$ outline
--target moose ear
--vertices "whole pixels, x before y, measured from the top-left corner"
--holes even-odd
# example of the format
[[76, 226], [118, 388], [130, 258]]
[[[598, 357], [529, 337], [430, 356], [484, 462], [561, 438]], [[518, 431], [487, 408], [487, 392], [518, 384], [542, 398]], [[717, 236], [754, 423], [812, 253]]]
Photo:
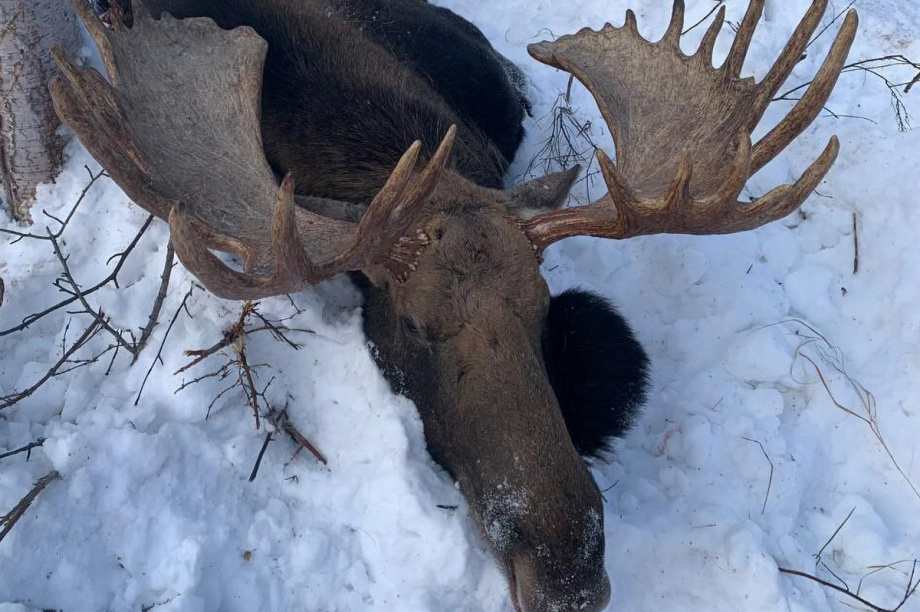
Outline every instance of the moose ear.
[[549, 174], [526, 182], [505, 190], [494, 190], [492, 195], [512, 213], [522, 220], [528, 220], [537, 215], [557, 209], [564, 204], [571, 188], [580, 171], [581, 167], [577, 165], [566, 171]]

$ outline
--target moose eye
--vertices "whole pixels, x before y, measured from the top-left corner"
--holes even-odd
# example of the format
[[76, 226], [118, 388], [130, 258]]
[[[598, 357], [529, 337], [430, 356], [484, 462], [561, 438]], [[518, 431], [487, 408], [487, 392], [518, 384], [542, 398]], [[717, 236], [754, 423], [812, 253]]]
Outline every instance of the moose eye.
[[404, 328], [408, 331], [413, 334], [419, 334], [420, 330], [419, 326], [414, 323], [411, 319], [407, 318], [403, 318], [402, 321]]

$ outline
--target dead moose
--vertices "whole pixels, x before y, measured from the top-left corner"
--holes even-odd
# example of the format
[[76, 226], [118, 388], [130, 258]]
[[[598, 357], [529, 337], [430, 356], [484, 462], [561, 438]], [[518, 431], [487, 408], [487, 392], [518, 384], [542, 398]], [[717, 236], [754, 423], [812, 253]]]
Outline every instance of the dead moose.
[[[601, 496], [583, 458], [599, 455], [610, 439], [624, 432], [645, 396], [647, 358], [625, 322], [603, 299], [578, 291], [551, 297], [539, 271], [542, 250], [565, 237], [584, 235], [618, 239], [657, 233], [715, 234], [745, 231], [784, 217], [797, 208], [822, 180], [839, 152], [836, 137], [796, 183], [778, 187], [750, 203], [737, 200], [747, 180], [786, 147], [816, 118], [837, 80], [857, 29], [857, 14], [850, 12], [811, 86], [787, 116], [754, 145], [750, 135], [807, 46], [826, 9], [826, 0], [816, 0], [761, 83], [739, 76], [765, 1], [752, 0], [722, 67], [712, 67], [713, 48], [724, 21], [724, 6], [691, 57], [680, 51], [685, 3], [676, 0], [670, 26], [657, 44], [641, 38], [631, 10], [621, 28], [608, 26], [529, 46], [533, 58], [571, 73], [592, 92], [614, 137], [617, 162], [597, 151], [608, 193], [589, 205], [562, 208], [577, 169], [503, 189], [503, 175], [521, 141], [524, 100], [516, 68], [495, 52], [475, 25], [424, 0], [167, 0], [114, 8], [109, 28], [83, 0], [71, 0], [101, 52], [109, 80], [55, 52], [63, 74], [50, 84], [58, 113], [132, 200], [170, 224], [172, 245], [185, 266], [212, 292], [227, 299], [254, 299], [292, 292], [348, 271], [365, 294], [365, 330], [393, 387], [416, 402], [431, 455], [456, 479], [489, 546], [507, 577], [514, 606], [524, 611], [601, 610], [609, 601]], [[225, 265], [212, 250], [240, 256], [243, 271]]]

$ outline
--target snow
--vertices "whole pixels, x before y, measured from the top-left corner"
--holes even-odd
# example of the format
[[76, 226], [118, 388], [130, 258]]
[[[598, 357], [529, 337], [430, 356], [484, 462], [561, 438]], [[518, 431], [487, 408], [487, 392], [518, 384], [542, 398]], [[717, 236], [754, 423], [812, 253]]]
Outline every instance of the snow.
[[[632, 323], [654, 364], [654, 384], [645, 414], [609, 464], [596, 464], [593, 473], [605, 494], [606, 564], [613, 583], [613, 610], [844, 611], [851, 602], [811, 582], [778, 574], [780, 566], [832, 577], [814, 558], [852, 510], [852, 515], [820, 555], [824, 563], [854, 588], [871, 567], [920, 557], [920, 500], [892, 460], [916, 483], [920, 478], [915, 455], [920, 426], [920, 268], [916, 261], [920, 207], [916, 206], [920, 131], [898, 131], [888, 90], [875, 78], [857, 72], [843, 75], [828, 105], [835, 113], [864, 119], [821, 117], [788, 151], [749, 181], [750, 196], [794, 179], [836, 133], [843, 144], [838, 163], [798, 215], [747, 234], [715, 237], [655, 236], [619, 242], [576, 238], [550, 248], [543, 271], [554, 291], [579, 285], [610, 296]], [[53, 379], [31, 397], [0, 413], [0, 453], [46, 437], [43, 448], [0, 460], [0, 512], [5, 512], [51, 469], [59, 472], [0, 547], [0, 610], [131, 611], [300, 610], [509, 611], [506, 585], [474, 527], [459, 491], [427, 456], [418, 416], [411, 402], [392, 393], [374, 364], [361, 329], [360, 296], [340, 277], [292, 297], [262, 301], [261, 313], [315, 333], [291, 334], [300, 351], [258, 333], [246, 340], [250, 362], [272, 364], [269, 401], [288, 408], [291, 421], [330, 461], [325, 467], [282, 435], [269, 446], [255, 482], [247, 481], [263, 441], [240, 391], [225, 394], [206, 419], [208, 405], [227, 383], [211, 378], [175, 394], [182, 382], [207, 371], [207, 364], [182, 375], [171, 374], [189, 361], [181, 351], [213, 345], [237, 316], [238, 306], [194, 289], [136, 406], [137, 391], [192, 280], [179, 266], [151, 342], [135, 365], [122, 353], [107, 374], [108, 359]], [[526, 43], [610, 21], [621, 25], [626, 8], [636, 9], [642, 33], [653, 38], [663, 33], [671, 8], [664, 0], [499, 0], [445, 0], [441, 3], [469, 18], [529, 76], [535, 117], [512, 173], [521, 173], [550, 131], [546, 117], [568, 77], [527, 58]], [[63, 237], [73, 274], [85, 287], [104, 277], [146, 217], [112, 182], [103, 179], [93, 187]], [[59, 359], [62, 341], [72, 342], [90, 322], [87, 316], [58, 313], [0, 341], [0, 396], [28, 387]], [[0, 239], [0, 274], [7, 283], [0, 328], [62, 298], [52, 285], [60, 270], [49, 243]], [[168, 229], [155, 221], [120, 271], [121, 290], [109, 286], [90, 297], [122, 329], [143, 327], [162, 271]], [[889, 54], [920, 57], [920, 5], [892, 0], [858, 0], [861, 28], [850, 61]], [[769, 0], [744, 72], [761, 77], [809, 4], [806, 0]], [[65, 215], [98, 164], [74, 142], [57, 184], [42, 187], [36, 211]], [[865, 578], [861, 595], [889, 608], [901, 599], [910, 565], [902, 564]], [[571, 102], [579, 121], [592, 121], [594, 140], [613, 151], [602, 120], [587, 91], [575, 86]], [[796, 69], [789, 85], [810, 79], [822, 59], [835, 26]], [[838, 408], [827, 391], [858, 416], [872, 409], [890, 456], [866, 422]], [[694, 23], [714, 6], [710, 0], [687, 0], [687, 23]], [[782, 102], [770, 107], [761, 135], [792, 106]], [[854, 275], [853, 213], [858, 217], [859, 271]], [[729, 22], [739, 21], [747, 3], [727, 3]], [[732, 39], [726, 27], [715, 46], [723, 58]], [[683, 43], [690, 51], [704, 32], [700, 26]], [[104, 349], [102, 335], [78, 355]], [[914, 115], [920, 106], [915, 93], [904, 98]], [[823, 369], [826, 389], [808, 359]]]

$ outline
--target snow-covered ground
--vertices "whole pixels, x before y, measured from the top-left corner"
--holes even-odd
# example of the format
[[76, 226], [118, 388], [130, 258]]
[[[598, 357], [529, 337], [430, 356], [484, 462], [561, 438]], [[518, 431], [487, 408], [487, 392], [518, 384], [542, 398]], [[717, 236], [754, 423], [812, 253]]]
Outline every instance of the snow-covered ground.
[[[633, 324], [654, 362], [654, 387], [644, 416], [610, 463], [593, 471], [606, 498], [607, 568], [613, 583], [613, 611], [844, 611], [855, 602], [806, 580], [781, 575], [778, 566], [802, 570], [836, 582], [831, 570], [854, 587], [876, 566], [920, 557], [920, 498], [907, 481], [920, 482], [920, 460], [915, 460], [920, 429], [920, 205], [920, 131], [898, 131], [888, 89], [871, 74], [844, 74], [827, 108], [844, 118], [821, 117], [796, 144], [748, 183], [752, 196], [797, 176], [836, 132], [842, 141], [841, 158], [799, 214], [754, 232], [723, 237], [651, 237], [618, 242], [576, 238], [551, 248], [543, 270], [554, 291], [581, 285], [613, 298]], [[330, 460], [325, 468], [283, 435], [269, 445], [255, 482], [247, 481], [264, 440], [238, 388], [207, 407], [230, 380], [207, 379], [176, 393], [179, 385], [222, 364], [219, 356], [179, 376], [184, 350], [211, 346], [236, 318], [239, 306], [195, 289], [177, 319], [138, 404], [134, 398], [193, 279], [177, 266], [160, 322], [136, 365], [124, 353], [55, 378], [30, 397], [0, 412], [0, 454], [45, 437], [44, 447], [0, 460], [0, 514], [12, 508], [38, 478], [56, 469], [59, 473], [0, 546], [0, 603], [0, 610], [177, 611], [510, 610], [504, 581], [472, 527], [461, 494], [427, 456], [419, 419], [411, 402], [392, 393], [371, 360], [361, 329], [361, 304], [355, 289], [342, 277], [292, 297], [262, 301], [261, 313], [315, 333], [290, 333], [298, 351], [262, 332], [246, 340], [250, 363], [271, 363], [258, 384], [275, 378], [266, 395]], [[671, 9], [667, 0], [446, 0], [442, 3], [474, 21], [529, 77], [536, 112], [515, 169], [521, 173], [549, 133], [551, 110], [568, 77], [527, 58], [526, 43], [623, 18], [626, 8], [637, 10], [641, 30], [651, 38], [663, 32]], [[104, 278], [146, 217], [110, 180], [94, 184], [61, 240], [74, 275], [85, 288]], [[91, 318], [60, 311], [21, 333], [0, 337], [0, 396], [29, 387], [50, 368]], [[7, 284], [0, 329], [62, 298], [52, 284], [61, 270], [49, 243], [0, 237], [0, 274]], [[156, 221], [123, 266], [119, 290], [109, 286], [88, 298], [121, 329], [142, 327], [159, 285], [168, 229]], [[899, 0], [857, 0], [862, 24], [850, 60], [898, 54], [920, 59], [920, 5]], [[761, 78], [810, 0], [769, 0], [745, 70]], [[43, 188], [36, 209], [64, 216], [98, 165], [74, 142], [57, 184]], [[889, 609], [902, 599], [909, 563], [876, 572], [861, 583], [861, 596]], [[587, 91], [576, 85], [571, 100], [578, 121], [592, 121], [592, 139], [610, 149], [609, 135]], [[788, 85], [811, 79], [837, 26], [816, 42]], [[713, 8], [713, 0], [687, 0], [689, 25]], [[73, 358], [86, 358], [109, 344], [101, 334]], [[739, 22], [747, 2], [729, 0], [728, 19]], [[792, 106], [780, 101], [767, 114], [767, 127]], [[854, 212], [858, 226], [859, 270], [854, 274]], [[865, 421], [867, 405], [890, 455]], [[727, 26], [716, 47], [723, 57], [732, 38]], [[816, 562], [816, 554], [852, 511], [849, 519]], [[696, 48], [703, 26], [688, 35], [685, 49]], [[917, 92], [906, 96], [907, 111], [920, 111]], [[885, 71], [897, 82], [915, 75]], [[35, 230], [55, 224], [39, 215]], [[920, 596], [901, 610], [920, 610]]]

